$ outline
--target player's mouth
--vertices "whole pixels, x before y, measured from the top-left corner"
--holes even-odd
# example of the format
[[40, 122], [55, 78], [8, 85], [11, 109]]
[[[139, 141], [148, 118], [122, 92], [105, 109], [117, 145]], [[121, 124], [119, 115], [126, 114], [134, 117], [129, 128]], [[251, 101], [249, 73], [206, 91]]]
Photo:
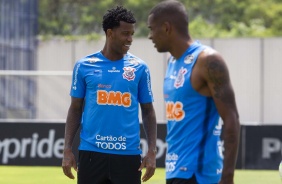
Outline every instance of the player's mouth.
[[156, 49], [156, 44], [153, 40], [152, 42], [153, 44]]
[[128, 50], [129, 50], [131, 45], [129, 44], [125, 44], [124, 47]]

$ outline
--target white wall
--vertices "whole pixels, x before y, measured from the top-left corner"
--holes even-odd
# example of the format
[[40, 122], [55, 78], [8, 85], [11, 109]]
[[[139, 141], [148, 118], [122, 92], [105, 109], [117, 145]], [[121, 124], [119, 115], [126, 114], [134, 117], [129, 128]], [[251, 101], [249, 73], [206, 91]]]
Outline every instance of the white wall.
[[214, 46], [223, 56], [226, 62], [229, 69], [231, 80], [234, 90], [240, 117], [241, 120], [247, 122], [261, 122], [260, 116], [261, 112], [260, 110], [261, 102], [261, 88], [260, 73], [261, 69], [260, 60], [261, 55], [260, 52], [260, 39], [216, 39], [214, 42]]
[[265, 61], [263, 65], [263, 69], [264, 81], [262, 81], [264, 85], [263, 92], [264, 94], [263, 99], [264, 121], [271, 122], [277, 124], [282, 124], [282, 68], [282, 38], [273, 38], [271, 39], [264, 40], [263, 48], [264, 50], [263, 60]]
[[[221, 53], [227, 63], [236, 97], [241, 122], [246, 123], [273, 124], [282, 124], [282, 72], [279, 71], [282, 69], [281, 55], [282, 57], [282, 38], [271, 38], [267, 39], [251, 38], [243, 38], [241, 39], [211, 39], [199, 40], [204, 44], [210, 45]], [[97, 41], [87, 41], [83, 40], [75, 41], [53, 40], [40, 42], [38, 50], [38, 70], [51, 71], [71, 71], [75, 61], [87, 55], [102, 49], [104, 45], [104, 39]], [[65, 76], [44, 76], [38, 77], [38, 119], [65, 119], [70, 100], [69, 94], [70, 82], [71, 76], [67, 75]], [[146, 61], [150, 68], [152, 81], [152, 88], [155, 100], [154, 104], [158, 122], [165, 122], [165, 113], [162, 89], [163, 79], [165, 72], [168, 53], [158, 53], [151, 42], [151, 41], [145, 38], [136, 38], [133, 43], [130, 52]]]

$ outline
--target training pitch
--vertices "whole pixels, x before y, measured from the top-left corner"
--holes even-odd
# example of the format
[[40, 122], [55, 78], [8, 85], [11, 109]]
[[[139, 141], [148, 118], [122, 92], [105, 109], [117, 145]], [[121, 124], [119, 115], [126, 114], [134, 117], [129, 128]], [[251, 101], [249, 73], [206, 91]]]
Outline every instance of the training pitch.
[[[0, 183], [3, 184], [48, 184], [52, 183], [59, 184], [76, 184], [76, 180], [72, 180], [65, 177], [60, 167], [44, 167], [30, 166], [28, 167], [24, 166], [0, 166]], [[235, 184], [281, 184], [282, 182], [280, 178], [278, 170], [236, 170], [235, 175]], [[165, 178], [164, 180], [165, 174], [163, 168], [158, 168], [156, 171], [154, 176], [148, 181], [143, 184], [165, 184]]]

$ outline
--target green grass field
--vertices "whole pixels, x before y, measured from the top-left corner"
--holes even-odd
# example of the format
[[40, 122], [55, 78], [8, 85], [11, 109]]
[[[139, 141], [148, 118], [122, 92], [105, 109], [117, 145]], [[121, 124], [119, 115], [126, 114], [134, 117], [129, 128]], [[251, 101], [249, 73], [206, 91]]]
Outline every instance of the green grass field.
[[[12, 166], [0, 166], [0, 184], [60, 184], [76, 184], [76, 180], [71, 180], [65, 177], [60, 167], [38, 167], [32, 166], [34, 167]], [[236, 170], [235, 175], [235, 183], [238, 184], [281, 184], [282, 182], [280, 179], [279, 172], [274, 170], [269, 171], [263, 170]], [[163, 168], [157, 168], [155, 175], [148, 181], [144, 183], [149, 184], [166, 184], [164, 179], [165, 175]]]

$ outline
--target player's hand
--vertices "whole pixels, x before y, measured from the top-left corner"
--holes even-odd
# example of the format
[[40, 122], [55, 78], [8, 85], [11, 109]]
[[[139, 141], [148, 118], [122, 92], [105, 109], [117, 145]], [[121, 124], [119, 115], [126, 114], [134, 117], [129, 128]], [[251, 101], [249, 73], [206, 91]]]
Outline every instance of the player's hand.
[[234, 174], [224, 174], [223, 172], [221, 179], [222, 180], [218, 183], [221, 184], [234, 184], [233, 178]]
[[232, 181], [226, 181], [222, 180], [218, 183], [221, 184], [234, 184], [234, 182]]
[[156, 153], [152, 151], [149, 151], [145, 157], [143, 159], [141, 164], [139, 168], [139, 172], [140, 171], [145, 167], [146, 167], [146, 171], [142, 178], [142, 181], [145, 182], [147, 181], [154, 175], [156, 167]]
[[72, 166], [76, 172], [77, 171], [77, 167], [74, 154], [73, 154], [71, 149], [65, 149], [63, 154], [62, 167], [64, 174], [71, 179], [74, 179], [75, 178], [71, 171]]

